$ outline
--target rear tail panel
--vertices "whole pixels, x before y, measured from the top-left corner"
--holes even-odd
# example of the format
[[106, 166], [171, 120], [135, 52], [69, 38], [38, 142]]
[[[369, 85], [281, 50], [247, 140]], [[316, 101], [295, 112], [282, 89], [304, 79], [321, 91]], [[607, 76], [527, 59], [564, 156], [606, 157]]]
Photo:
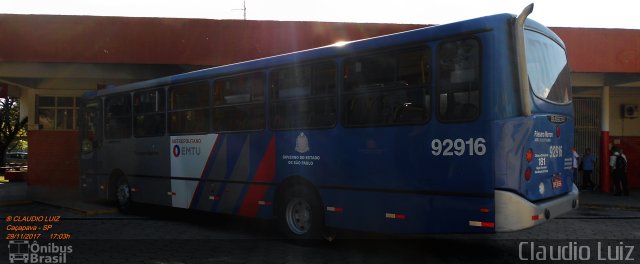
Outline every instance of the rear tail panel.
[[495, 163], [496, 189], [514, 192], [532, 202], [548, 199], [571, 192], [573, 183], [572, 174], [572, 154], [571, 150], [573, 139], [573, 120], [569, 117], [558, 115], [535, 115], [530, 117], [521, 117], [498, 121], [494, 125], [494, 139], [497, 143], [497, 147]]
[[[533, 131], [529, 134], [524, 159], [523, 181], [520, 190], [527, 199], [531, 201], [538, 201], [562, 195], [571, 191], [573, 186], [572, 165], [573, 121], [564, 116], [556, 115], [537, 115], [533, 117]], [[530, 177], [526, 176], [530, 173]]]
[[494, 163], [496, 184], [495, 197], [495, 230], [499, 232], [516, 231], [538, 225], [578, 207], [578, 191], [573, 182], [572, 173], [572, 163], [573, 121], [570, 117], [555, 115], [535, 115], [530, 117], [521, 117], [498, 121], [494, 125], [494, 130], [493, 134], [497, 149]]

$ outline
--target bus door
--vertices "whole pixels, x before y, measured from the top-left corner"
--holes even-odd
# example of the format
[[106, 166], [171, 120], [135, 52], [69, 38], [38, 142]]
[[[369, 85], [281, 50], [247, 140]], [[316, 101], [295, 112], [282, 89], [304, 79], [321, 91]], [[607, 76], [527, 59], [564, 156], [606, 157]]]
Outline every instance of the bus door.
[[80, 156], [81, 184], [82, 190], [90, 193], [98, 189], [96, 175], [104, 169], [100, 167], [101, 162], [100, 151], [102, 144], [102, 138], [103, 138], [101, 125], [102, 123], [102, 107], [101, 100], [97, 99], [82, 102], [80, 109], [80, 141], [81, 147]]

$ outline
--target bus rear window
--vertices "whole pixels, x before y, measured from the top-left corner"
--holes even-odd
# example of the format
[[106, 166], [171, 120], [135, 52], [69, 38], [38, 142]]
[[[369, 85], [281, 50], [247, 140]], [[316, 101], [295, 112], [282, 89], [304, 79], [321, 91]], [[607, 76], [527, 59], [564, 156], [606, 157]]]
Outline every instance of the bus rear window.
[[554, 103], [565, 104], [570, 102], [572, 95], [570, 81], [570, 73], [565, 51], [560, 45], [544, 35], [525, 29], [526, 53], [527, 67], [531, 88], [536, 96], [540, 98]]

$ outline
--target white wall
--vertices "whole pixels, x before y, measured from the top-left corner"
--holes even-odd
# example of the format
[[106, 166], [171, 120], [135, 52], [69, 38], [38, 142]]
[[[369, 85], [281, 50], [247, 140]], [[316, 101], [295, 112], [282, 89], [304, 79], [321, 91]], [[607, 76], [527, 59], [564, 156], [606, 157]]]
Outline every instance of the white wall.
[[640, 136], [640, 118], [631, 119], [627, 118], [622, 118], [621, 105], [626, 104], [633, 104], [640, 105], [640, 87], [613, 87], [610, 91], [610, 136]]

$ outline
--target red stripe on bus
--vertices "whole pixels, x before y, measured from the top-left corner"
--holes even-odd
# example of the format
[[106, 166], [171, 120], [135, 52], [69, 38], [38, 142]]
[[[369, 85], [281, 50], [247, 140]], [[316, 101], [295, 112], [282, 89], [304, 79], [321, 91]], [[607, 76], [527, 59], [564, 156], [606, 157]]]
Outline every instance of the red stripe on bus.
[[[223, 136], [217, 135], [213, 145], [211, 149], [204, 167], [202, 172], [201, 173], [200, 180], [193, 193], [188, 208], [192, 208], [196, 207], [197, 209], [197, 203], [194, 207], [194, 201], [198, 201], [199, 203], [199, 197], [201, 194], [203, 187], [204, 189], [205, 181], [202, 180], [205, 179], [213, 163], [213, 162], [212, 158], [218, 146], [222, 140]], [[218, 199], [219, 201], [219, 196]]]
[[[254, 185], [249, 185], [247, 192], [240, 208], [238, 214], [242, 216], [246, 216], [255, 217], [259, 208], [258, 201], [263, 200], [269, 186], [265, 185]], [[259, 165], [253, 181], [266, 182], [271, 182], [275, 176], [275, 137], [272, 137], [267, 148], [266, 152]]]

